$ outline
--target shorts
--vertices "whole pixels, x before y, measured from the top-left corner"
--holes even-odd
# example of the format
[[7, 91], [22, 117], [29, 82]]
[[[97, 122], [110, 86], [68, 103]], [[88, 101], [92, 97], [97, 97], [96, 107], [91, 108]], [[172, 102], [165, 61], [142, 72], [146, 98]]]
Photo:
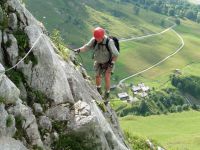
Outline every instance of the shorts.
[[94, 69], [96, 73], [96, 75], [101, 75], [105, 74], [105, 73], [109, 66], [109, 63], [103, 63], [105, 64], [97, 63], [95, 60], [94, 65]]

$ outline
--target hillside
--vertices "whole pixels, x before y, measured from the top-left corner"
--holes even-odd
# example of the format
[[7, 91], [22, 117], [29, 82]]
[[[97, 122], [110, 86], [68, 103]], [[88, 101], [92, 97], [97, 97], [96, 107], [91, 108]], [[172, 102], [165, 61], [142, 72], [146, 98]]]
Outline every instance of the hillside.
[[200, 113], [195, 111], [190, 111], [188, 112], [171, 114], [167, 115], [163, 115], [155, 116], [144, 117], [128, 116], [120, 119], [120, 121], [122, 128], [132, 134], [132, 135], [142, 137], [146, 139], [153, 139], [160, 143], [168, 150], [181, 150], [185, 149], [190, 150], [199, 150], [199, 144], [200, 130], [199, 126], [200, 124], [199, 117]]
[[198, 4], [200, 4], [200, 0], [187, 0], [192, 3], [200, 5]]
[[[62, 36], [68, 45], [81, 45], [91, 38], [91, 32], [92, 28], [98, 25], [105, 27], [111, 35], [115, 35], [122, 38], [128, 38], [134, 36], [147, 35], [154, 32], [160, 32], [170, 25], [166, 22], [166, 17], [150, 11], [144, 10], [141, 7], [138, 15], [134, 14], [136, 8], [135, 5], [124, 2], [119, 3], [111, 1], [81, 1], [66, 1], [60, 0], [55, 3], [54, 1], [42, 2], [35, 0], [27, 0], [25, 5], [46, 25], [50, 32], [55, 28], [61, 30]], [[125, 42], [121, 43], [122, 51], [117, 63], [115, 75], [113, 77], [113, 83], [117, 83], [121, 79], [138, 72], [154, 64], [167, 56], [176, 50], [180, 44], [180, 40], [171, 30], [162, 35], [148, 38], [143, 40]], [[186, 44], [180, 55], [175, 56], [168, 61], [142, 75], [129, 80], [128, 82], [132, 82], [136, 83], [141, 82], [147, 82], [148, 85], [153, 86], [159, 86], [167, 81], [173, 70], [178, 68], [180, 69], [192, 62], [198, 61], [199, 55], [195, 49], [199, 46], [197, 42], [199, 40], [198, 36], [192, 36], [198, 34], [200, 28], [198, 24], [188, 20], [181, 20], [181, 25], [175, 28], [183, 37]], [[83, 62], [80, 58], [79, 60], [88, 71], [91, 76], [93, 74], [92, 65], [92, 60], [87, 58], [91, 58], [92, 54], [88, 53], [83, 55]], [[39, 9], [43, 7], [48, 8], [46, 9]], [[156, 79], [159, 75], [159, 80]], [[66, 18], [72, 18], [67, 20]], [[190, 57], [183, 57], [188, 56]]]
[[[125, 43], [122, 43], [122, 47], [126, 48], [126, 51], [120, 56], [118, 65], [119, 65], [120, 69], [120, 73], [121, 72], [127, 73], [119, 77], [121, 78], [134, 74], [151, 66], [160, 60], [164, 58], [173, 52], [175, 52], [177, 48], [179, 48], [181, 40], [171, 31], [169, 32], [157, 37], [148, 38], [138, 41], [133, 41], [134, 49], [133, 55], [129, 55], [130, 53], [133, 49], [133, 47], [127, 45], [132, 42]], [[182, 50], [174, 56], [169, 59], [168, 61], [164, 62], [158, 66], [140, 75], [128, 80], [127, 82], [131, 83], [131, 82], [135, 83], [144, 82], [151, 86], [158, 87], [164, 83], [169, 80], [170, 73], [171, 75], [175, 69], [183, 69], [188, 65], [192, 63], [198, 63], [200, 56], [197, 50], [199, 46], [198, 42], [200, 39], [199, 35], [200, 28], [199, 24], [193, 22], [188, 20], [181, 20], [181, 25], [177, 26], [175, 29], [183, 38], [185, 45]], [[126, 58], [133, 56], [133, 60], [134, 64], [128, 65], [128, 62], [131, 63], [130, 59], [123, 60], [127, 57], [123, 55], [128, 55], [130, 56]], [[123, 63], [125, 67], [120, 67], [120, 66]], [[117, 76], [122, 74], [117, 72]], [[127, 66], [130, 68], [128, 69], [124, 68]]]
[[142, 9], [141, 8], [139, 12], [140, 16], [135, 15], [135, 5], [129, 3], [123, 2], [118, 3], [118, 2], [113, 0], [107, 1], [108, 0], [103, 0], [89, 1], [91, 0], [83, 1], [77, 0], [71, 1], [59, 0], [55, 2], [54, 0], [45, 1], [33, 0], [26, 0], [26, 5], [29, 10], [41, 21], [42, 21], [49, 31], [50, 32], [55, 28], [61, 31], [62, 36], [68, 45], [74, 45], [79, 46], [81, 45], [90, 39], [92, 29], [97, 26], [101, 26], [105, 28], [110, 34], [115, 35], [122, 38], [127, 38], [133, 36], [142, 35], [162, 30], [162, 29], [165, 24], [162, 23], [165, 17], [150, 11], [147, 14], [147, 11]]

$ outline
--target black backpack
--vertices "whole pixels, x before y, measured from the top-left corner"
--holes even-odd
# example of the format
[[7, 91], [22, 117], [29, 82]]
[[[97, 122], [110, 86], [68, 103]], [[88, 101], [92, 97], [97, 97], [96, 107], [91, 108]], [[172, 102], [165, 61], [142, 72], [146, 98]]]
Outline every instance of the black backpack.
[[[115, 47], [117, 48], [118, 52], [120, 52], [120, 47], [118, 38], [113, 36], [109, 36], [106, 41], [106, 45], [105, 45], [110, 55], [109, 63], [110, 62], [112, 61], [111, 55], [112, 56], [111, 50], [110, 49], [108, 45], [110, 39], [112, 39], [114, 42]], [[97, 43], [97, 41], [95, 40], [93, 45], [94, 49]]]

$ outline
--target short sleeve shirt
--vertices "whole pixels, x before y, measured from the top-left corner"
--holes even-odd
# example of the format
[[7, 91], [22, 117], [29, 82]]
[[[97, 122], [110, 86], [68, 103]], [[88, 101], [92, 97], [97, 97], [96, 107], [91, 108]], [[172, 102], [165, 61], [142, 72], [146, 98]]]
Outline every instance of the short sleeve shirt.
[[[108, 37], [106, 36], [105, 36], [103, 41], [101, 43], [97, 43], [94, 48], [94, 45], [93, 47], [95, 40], [93, 37], [86, 45], [85, 43], [84, 47], [87, 49], [85, 50], [92, 49], [94, 50], [94, 60], [98, 63], [106, 63], [108, 62], [110, 58], [110, 54], [106, 47], [106, 41]], [[120, 55], [119, 54], [119, 53], [117, 49], [114, 44], [114, 41], [111, 39], [110, 38], [108, 45], [109, 48], [111, 52], [112, 56], [112, 57]]]

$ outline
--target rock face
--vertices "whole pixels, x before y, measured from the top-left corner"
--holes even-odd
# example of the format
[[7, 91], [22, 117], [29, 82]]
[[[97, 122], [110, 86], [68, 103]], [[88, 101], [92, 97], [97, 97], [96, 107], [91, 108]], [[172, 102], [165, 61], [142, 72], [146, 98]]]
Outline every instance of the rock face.
[[[29, 12], [18, 0], [2, 0], [0, 9], [5, 15], [0, 15], [0, 23], [6, 18], [7, 22], [0, 31], [0, 110], [0, 144], [2, 149], [18, 149], [20, 150], [40, 148], [45, 149], [65, 149], [63, 148], [76, 149], [107, 150], [128, 150], [129, 148], [125, 143], [115, 114], [108, 105], [105, 112], [97, 106], [96, 101], [102, 101], [101, 97], [90, 82], [86, 80], [81, 69], [77, 69], [79, 66], [74, 65], [71, 60], [65, 61], [57, 54], [57, 50], [54, 45], [46, 34], [46, 30]], [[9, 68], [17, 64], [12, 70], [4, 72], [6, 67]]]
[[8, 137], [0, 137], [0, 141], [1, 149], [4, 150], [28, 150], [21, 142], [12, 138]]

